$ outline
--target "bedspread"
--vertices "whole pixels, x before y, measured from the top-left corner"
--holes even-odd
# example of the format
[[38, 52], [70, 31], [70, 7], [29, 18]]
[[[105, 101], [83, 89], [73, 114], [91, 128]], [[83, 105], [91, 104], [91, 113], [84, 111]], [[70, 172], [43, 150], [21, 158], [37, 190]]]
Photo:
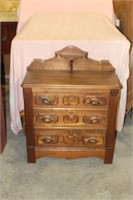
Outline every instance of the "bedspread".
[[113, 23], [114, 21], [114, 17], [113, 0], [31, 0], [21, 0], [20, 2], [18, 11], [19, 19], [17, 30], [18, 33], [20, 30], [30, 17], [37, 13], [42, 12], [85, 12], [98, 13], [106, 15]]

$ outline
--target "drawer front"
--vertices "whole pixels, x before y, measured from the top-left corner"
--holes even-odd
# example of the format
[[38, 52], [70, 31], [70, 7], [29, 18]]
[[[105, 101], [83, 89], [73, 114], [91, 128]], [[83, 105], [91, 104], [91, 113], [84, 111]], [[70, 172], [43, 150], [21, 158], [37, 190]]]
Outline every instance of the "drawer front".
[[43, 126], [45, 127], [50, 126], [54, 127], [61, 126], [65, 127], [72, 126], [72, 127], [77, 126], [75, 127], [81, 126], [95, 128], [106, 128], [107, 124], [108, 112], [107, 110], [100, 110], [95, 111], [91, 110], [70, 110], [58, 110], [54, 109], [56, 110], [34, 110], [34, 125], [37, 126]]
[[39, 129], [41, 130], [36, 130], [35, 139], [35, 145], [38, 147], [91, 147], [89, 148], [98, 147], [104, 147], [105, 145], [105, 131], [101, 130], [100, 131], [98, 130], [62, 130], [51, 130], [45, 129], [47, 130]]
[[45, 92], [47, 93], [34, 93], [33, 100], [34, 106], [40, 106], [45, 108], [46, 107], [51, 107], [51, 108], [56, 106], [57, 107], [83, 107], [95, 109], [100, 108], [107, 108], [109, 103], [109, 95], [105, 94], [100, 94], [76, 93], [55, 93], [51, 93]]

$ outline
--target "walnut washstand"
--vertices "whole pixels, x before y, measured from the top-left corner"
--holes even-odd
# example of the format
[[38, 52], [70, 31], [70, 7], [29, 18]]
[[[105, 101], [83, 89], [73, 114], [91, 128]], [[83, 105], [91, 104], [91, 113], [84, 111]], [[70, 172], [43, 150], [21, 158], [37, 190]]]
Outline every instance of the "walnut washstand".
[[55, 52], [55, 57], [47, 60], [34, 60], [28, 68], [25, 78], [22, 85], [23, 89], [24, 97], [26, 136], [27, 142], [27, 155], [29, 163], [35, 163], [37, 159], [46, 156], [51, 156], [70, 159], [84, 157], [97, 157], [104, 160], [104, 163], [112, 163], [114, 151], [116, 132], [115, 128], [116, 124], [117, 108], [119, 100], [121, 85], [115, 73], [115, 70], [108, 61], [96, 61], [88, 58], [88, 53], [74, 46], [69, 46], [59, 51]]

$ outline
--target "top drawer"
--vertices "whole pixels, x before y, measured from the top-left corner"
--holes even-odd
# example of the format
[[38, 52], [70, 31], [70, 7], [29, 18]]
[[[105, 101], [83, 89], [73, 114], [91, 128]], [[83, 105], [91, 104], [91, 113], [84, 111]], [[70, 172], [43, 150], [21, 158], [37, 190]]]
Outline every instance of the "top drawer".
[[45, 93], [34, 93], [33, 98], [34, 107], [39, 106], [40, 108], [40, 106], [45, 108], [46, 107], [79, 107], [94, 108], [92, 109], [96, 108], [96, 109], [100, 107], [105, 108], [107, 108], [109, 103], [109, 94], [104, 94], [86, 93], [62, 93], [64, 94], [58, 93], [51, 93], [47, 92]]

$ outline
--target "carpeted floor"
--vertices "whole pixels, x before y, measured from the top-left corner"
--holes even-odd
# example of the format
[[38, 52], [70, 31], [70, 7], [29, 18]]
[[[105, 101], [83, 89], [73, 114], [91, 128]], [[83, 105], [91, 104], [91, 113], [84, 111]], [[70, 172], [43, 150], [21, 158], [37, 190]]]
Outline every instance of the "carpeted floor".
[[44, 158], [38, 159], [36, 164], [27, 164], [26, 153], [25, 136], [22, 131], [16, 136], [11, 132], [10, 128], [9, 107], [8, 102], [8, 98], [6, 98], [7, 116], [7, 124], [8, 140], [7, 145], [2, 155], [0, 155], [0, 199], [3, 200], [72, 200], [133, 200], [133, 160], [132, 147], [133, 137], [132, 124], [131, 120], [128, 116], [126, 117], [125, 126], [122, 132], [117, 134], [116, 145], [114, 156], [113, 165], [105, 165], [102, 160], [95, 158], [86, 158], [71, 160], [52, 158]]

